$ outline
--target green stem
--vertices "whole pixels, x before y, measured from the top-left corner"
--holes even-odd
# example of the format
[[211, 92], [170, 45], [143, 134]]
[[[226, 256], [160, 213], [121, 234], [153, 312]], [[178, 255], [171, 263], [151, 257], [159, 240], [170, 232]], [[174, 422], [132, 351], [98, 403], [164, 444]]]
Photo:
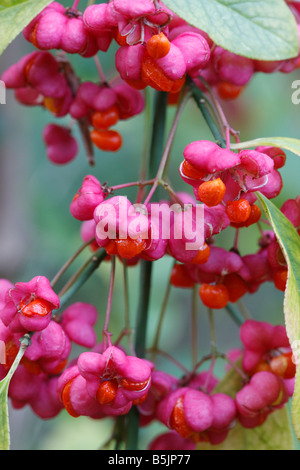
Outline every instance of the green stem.
[[62, 308], [69, 300], [79, 289], [89, 278], [98, 267], [108, 254], [102, 249], [100, 249], [80, 268], [63, 288], [59, 295], [60, 299], [60, 308]]
[[192, 79], [188, 79], [188, 84], [191, 90], [193, 97], [207, 124], [215, 139], [217, 144], [222, 148], [226, 148], [226, 141], [223, 137], [219, 129], [215, 123], [208, 109], [206, 104], [206, 100], [203, 93], [195, 84]]
[[12, 365], [9, 370], [5, 378], [5, 381], [10, 382], [10, 381], [18, 366], [28, 346], [30, 346], [31, 342], [31, 333], [27, 333], [19, 340], [20, 344], [20, 347]]
[[150, 153], [149, 166], [148, 170], [150, 179], [155, 177], [161, 160], [162, 155], [162, 151], [165, 133], [167, 106], [168, 94], [165, 92], [156, 92], [154, 112], [152, 127], [152, 135], [150, 149]]
[[184, 90], [181, 95], [171, 128], [166, 144], [157, 173], [157, 179], [161, 179], [165, 177], [172, 146], [179, 121], [186, 104], [190, 98], [191, 95], [189, 90]]
[[54, 277], [51, 282], [51, 287], [53, 288], [54, 286], [58, 281], [71, 265], [75, 260], [82, 252], [85, 248], [89, 246], [95, 239], [95, 237], [94, 237], [89, 240], [80, 246], [79, 248], [69, 259], [61, 268]]
[[156, 357], [156, 353], [158, 349], [159, 340], [161, 332], [163, 321], [164, 319], [169, 298], [171, 289], [171, 284], [168, 280], [167, 286], [163, 300], [163, 301], [160, 313], [158, 324], [156, 331], [155, 337], [152, 348], [152, 359], [151, 357], [152, 362], [154, 362]]
[[208, 310], [209, 323], [210, 327], [211, 343], [211, 350], [213, 358], [215, 356], [217, 352], [216, 341], [216, 335], [214, 318], [214, 314], [212, 309], [210, 307]]
[[114, 287], [115, 273], [115, 256], [111, 256], [111, 272], [109, 290], [108, 296], [106, 313], [104, 325], [102, 334], [103, 338], [103, 344], [104, 350], [108, 347], [112, 346], [111, 345], [111, 334], [109, 331], [109, 324], [110, 320], [112, 303]]
[[237, 364], [229, 359], [226, 354], [221, 353], [220, 355], [219, 353], [219, 357], [227, 362], [241, 377], [245, 383], [247, 383], [249, 379], [249, 378]]
[[162, 180], [160, 183], [165, 190], [168, 191], [170, 198], [172, 199], [178, 204], [184, 208], [184, 203], [173, 188], [172, 187], [167, 181]]
[[[137, 356], [142, 358], [145, 354], [145, 348], [149, 307], [151, 286], [152, 262], [141, 260], [140, 265], [140, 293], [137, 311], [135, 332], [136, 336], [135, 345], [135, 351]], [[167, 93], [163, 92], [158, 92], [156, 96], [153, 120], [148, 173], [148, 178], [155, 178], [162, 158], [167, 109]], [[127, 423], [126, 446], [126, 450], [137, 450], [138, 446], [139, 428], [139, 414], [135, 406], [129, 412]]]
[[[149, 307], [151, 286], [152, 262], [143, 260], [141, 262], [140, 287], [140, 295], [137, 313], [136, 328], [135, 350], [137, 357], [142, 358], [145, 356], [145, 349], [147, 325]], [[139, 414], [135, 406], [133, 407], [128, 416], [128, 421], [126, 445], [126, 450], [137, 450], [138, 446], [139, 426]]]
[[[164, 185], [166, 183], [162, 180], [164, 179], [171, 151], [172, 146], [179, 121], [183, 110], [187, 102], [190, 97], [190, 91], [182, 94], [173, 121], [164, 150], [161, 156], [154, 183], [147, 197], [144, 202], [145, 206], [150, 201], [157, 188], [160, 184]], [[157, 146], [154, 147], [155, 152], [151, 155], [157, 164]]]
[[124, 293], [124, 306], [125, 324], [125, 328], [128, 332], [130, 329], [130, 315], [129, 298], [129, 294], [128, 275], [128, 271], [127, 266], [125, 261], [123, 261], [123, 273]]
[[154, 353], [162, 356], [167, 359], [172, 363], [179, 369], [187, 376], [190, 375], [190, 371], [182, 364], [176, 359], [172, 356], [166, 352], [160, 349], [156, 349], [155, 352], [153, 349], [149, 349], [148, 352]]
[[241, 299], [240, 298], [237, 302], [237, 304], [245, 320], [252, 318], [247, 308]]
[[197, 330], [198, 332], [197, 325], [197, 309], [198, 289], [196, 285], [192, 291], [192, 298], [191, 319], [191, 325], [192, 329], [191, 333], [192, 341], [191, 340], [192, 346], [192, 360], [193, 368], [197, 362], [198, 349], [197, 344]]
[[132, 331], [130, 323], [130, 311], [129, 294], [128, 271], [127, 265], [124, 259], [123, 262], [123, 273], [124, 295], [124, 327], [119, 337], [119, 340], [117, 340], [117, 344], [124, 336], [127, 336], [127, 339], [130, 350], [134, 356], [135, 352], [134, 347], [132, 340]]
[[[144, 123], [144, 139], [142, 157], [141, 161], [140, 176], [140, 180], [143, 181], [145, 180], [148, 173], [149, 158], [150, 154], [151, 136], [151, 111], [149, 91], [147, 88], [144, 90], [145, 96], [145, 100]], [[144, 190], [144, 186], [140, 186], [137, 196], [136, 203], [140, 203], [143, 198]]]
[[126, 445], [126, 450], [138, 450], [138, 444], [139, 430], [140, 418], [139, 413], [136, 407], [134, 406], [133, 406], [127, 416], [127, 422], [125, 435]]
[[243, 321], [237, 313], [230, 304], [227, 304], [227, 306], [225, 308], [228, 313], [235, 323], [239, 326], [241, 326], [243, 323]]
[[149, 261], [141, 260], [140, 285], [140, 289], [141, 295], [140, 295], [137, 313], [136, 327], [136, 331], [135, 350], [138, 357], [145, 357], [145, 346], [147, 326], [147, 320], [150, 300], [151, 282], [152, 267], [153, 263]]
[[9, 414], [7, 401], [8, 399], [8, 391], [10, 382], [17, 368], [18, 367], [27, 347], [31, 344], [31, 333], [26, 333], [20, 340], [20, 347], [16, 356], [7, 374], [0, 382], [0, 450], [10, 450], [10, 437]]
[[124, 432], [125, 428], [126, 416], [118, 416], [116, 423], [115, 436], [114, 435], [115, 441], [114, 451], [115, 450], [122, 450]]
[[167, 111], [167, 102], [168, 94], [165, 92], [157, 92], [155, 98], [153, 119], [152, 126], [152, 134], [151, 138], [150, 151], [148, 173], [149, 178], [155, 178], [154, 182], [146, 199], [144, 203], [145, 205], [149, 202], [157, 188], [159, 183], [157, 176], [157, 173], [163, 157], [162, 152], [164, 141], [166, 123]]
[[143, 180], [145, 179], [148, 172], [149, 157], [150, 153], [149, 150], [151, 143], [151, 110], [150, 101], [149, 90], [145, 89], [144, 94], [145, 92], [145, 103], [144, 136], [144, 140], [142, 158], [141, 166], [140, 171], [140, 179]]

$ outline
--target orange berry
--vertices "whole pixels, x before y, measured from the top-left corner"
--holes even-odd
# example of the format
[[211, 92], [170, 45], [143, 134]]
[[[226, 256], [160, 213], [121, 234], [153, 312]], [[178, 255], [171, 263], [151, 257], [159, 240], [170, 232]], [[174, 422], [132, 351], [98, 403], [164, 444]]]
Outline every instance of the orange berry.
[[169, 53], [170, 47], [170, 42], [163, 32], [160, 33], [152, 36], [148, 41], [146, 45], [147, 51], [150, 56], [155, 59], [159, 59], [164, 57]]
[[124, 46], [128, 45], [127, 42], [127, 35], [124, 36], [120, 34], [120, 33], [118, 28], [115, 28], [113, 32], [113, 36], [115, 40], [120, 46]]
[[253, 370], [252, 369], [250, 374], [251, 376], [257, 373], [257, 372], [266, 371], [271, 371], [271, 368], [268, 362], [262, 360], [262, 361], [259, 362]]
[[186, 270], [185, 266], [182, 264], [175, 264], [173, 268], [171, 273], [170, 282], [174, 287], [185, 288], [191, 288], [195, 285], [194, 281], [190, 279]]
[[168, 95], [168, 104], [171, 105], [177, 105], [180, 97], [180, 92], [186, 80], [186, 75], [182, 76], [184, 77], [178, 79], [173, 82], [173, 85]]
[[272, 358], [270, 362], [270, 367], [272, 372], [278, 376], [283, 378], [285, 379], [289, 379], [294, 377], [296, 372], [296, 366], [293, 362], [292, 358], [294, 353], [290, 352]]
[[96, 241], [95, 239], [94, 241], [93, 241], [89, 244], [89, 248], [91, 252], [96, 252], [99, 248], [99, 246], [97, 242]]
[[172, 90], [173, 84], [174, 82], [165, 75], [162, 69], [158, 66], [153, 58], [146, 52], [143, 58], [141, 71], [142, 79], [145, 83], [155, 89], [155, 90], [169, 92]]
[[223, 280], [223, 284], [227, 287], [229, 295], [229, 298], [230, 302], [235, 302], [248, 292], [248, 288], [246, 283], [245, 282], [238, 274], [234, 273], [229, 273], [231, 274], [226, 275]]
[[127, 84], [131, 86], [133, 88], [139, 90], [141, 90], [147, 87], [147, 83], [146, 83], [142, 80], [134, 80], [130, 79], [132, 80], [126, 80]]
[[284, 399], [285, 399], [286, 392], [284, 387], [282, 383], [281, 385], [278, 397], [277, 398], [271, 405], [273, 407], [274, 407], [278, 406], [282, 404]]
[[157, 64], [153, 58], [146, 52], [143, 58], [142, 62], [141, 75], [143, 82], [158, 91], [163, 91], [173, 93], [178, 93], [184, 85], [185, 81], [185, 76], [181, 77], [176, 80], [172, 80], [167, 77], [164, 72]]
[[38, 23], [37, 21], [30, 35], [30, 40], [34, 46], [38, 49], [39, 49], [36, 39], [37, 31], [39, 25], [39, 21]]
[[137, 406], [141, 404], [146, 400], [147, 396], [147, 394], [146, 394], [141, 397], [137, 399], [132, 401], [132, 404]]
[[38, 363], [30, 360], [24, 356], [22, 357], [21, 364], [25, 367], [27, 371], [34, 375], [38, 375], [41, 373], [41, 369]]
[[239, 86], [226, 82], [220, 82], [217, 86], [217, 92], [221, 99], [226, 100], [236, 99], [241, 93], [244, 87], [243, 86]]
[[104, 151], [113, 151], [111, 152], [117, 151], [121, 148], [122, 144], [122, 138], [120, 134], [116, 131], [110, 130], [97, 130], [95, 129], [90, 132], [90, 136], [92, 141], [96, 147]]
[[13, 363], [15, 358], [16, 357], [18, 352], [18, 348], [13, 340], [12, 340], [5, 343], [5, 362], [3, 365], [6, 370], [9, 370]]
[[246, 220], [245, 225], [247, 227], [258, 222], [260, 220], [261, 216], [261, 210], [257, 205], [253, 204], [252, 206], [251, 204], [251, 212], [249, 218]]
[[228, 304], [229, 300], [229, 293], [227, 288], [225, 285], [221, 284], [210, 285], [210, 284], [203, 283], [199, 290], [199, 294], [203, 304], [209, 308], [215, 309], [219, 309], [223, 308]]
[[51, 304], [45, 300], [37, 298], [29, 303], [29, 304], [24, 306], [24, 307], [20, 305], [22, 312], [22, 314], [28, 317], [37, 316], [43, 317], [49, 314], [53, 308]]
[[169, 93], [174, 94], [175, 94], [179, 93], [183, 86], [186, 80], [186, 76], [184, 75], [183, 77], [179, 78], [174, 81], [171, 89]]
[[276, 288], [284, 292], [286, 288], [286, 285], [288, 276], [288, 272], [287, 268], [282, 267], [275, 270], [273, 274], [273, 281]]
[[122, 387], [130, 391], [140, 391], [144, 389], [147, 385], [149, 381], [149, 380], [142, 382], [134, 382], [124, 378], [121, 381]]
[[[26, 65], [24, 70], [24, 74], [26, 78], [26, 79], [29, 83], [30, 85], [29, 73], [31, 68], [34, 63], [35, 59], [35, 55], [31, 60], [28, 61]], [[34, 33], [34, 37], [35, 39], [35, 35]]]
[[105, 111], [100, 112], [100, 111], [93, 113], [92, 118], [92, 123], [93, 127], [99, 130], [107, 129], [117, 123], [119, 119], [119, 111], [118, 106], [114, 105]]
[[123, 258], [127, 259], [131, 259], [138, 255], [145, 249], [147, 244], [145, 240], [140, 238], [136, 239], [127, 238], [129, 239], [124, 239], [116, 240], [117, 250], [119, 255]]
[[110, 240], [106, 246], [105, 244], [105, 251], [106, 251], [108, 255], [116, 255], [118, 253], [117, 248], [116, 241], [114, 240]]
[[176, 402], [176, 403], [173, 409], [170, 420], [170, 427], [175, 430], [179, 433], [181, 437], [185, 438], [189, 438], [194, 432], [189, 427], [185, 420], [183, 402], [183, 397], [180, 397]]
[[199, 250], [197, 254], [193, 259], [191, 262], [193, 264], [204, 264], [208, 261], [210, 253], [210, 248], [205, 242], [204, 244]]
[[73, 417], [79, 417], [79, 416], [74, 409], [71, 402], [70, 397], [70, 390], [74, 379], [71, 379], [64, 387], [61, 396], [62, 401], [67, 412]]
[[226, 186], [220, 178], [205, 182], [200, 185], [198, 189], [199, 200], [209, 207], [212, 207], [220, 204], [224, 197], [226, 190]]
[[231, 226], [236, 228], [247, 227], [254, 224], [258, 222], [261, 216], [261, 211], [259, 207], [253, 204], [252, 206], [251, 204], [251, 210], [250, 215], [246, 221], [242, 223], [235, 223], [231, 222]]
[[118, 383], [117, 381], [113, 379], [114, 380], [109, 380], [101, 382], [99, 386], [96, 394], [96, 398], [98, 402], [102, 405], [108, 404], [112, 402], [114, 399], [117, 393], [118, 389]]
[[54, 114], [57, 114], [60, 110], [62, 106], [63, 102], [63, 98], [57, 99], [59, 98], [54, 98], [46, 97], [43, 99], [43, 103], [44, 107]]
[[241, 223], [246, 222], [246, 221], [249, 217], [251, 213], [251, 206], [249, 202], [245, 199], [241, 199], [233, 201], [228, 201], [226, 205], [226, 211], [227, 215], [231, 222], [236, 223]]
[[198, 169], [185, 160], [182, 163], [182, 170], [185, 176], [195, 179], [201, 179], [205, 178], [206, 174], [206, 172], [202, 170]]
[[50, 375], [57, 375], [61, 374], [61, 373], [65, 368], [68, 362], [68, 359], [64, 359], [66, 360], [61, 360], [54, 369], [47, 373]]
[[180, 92], [175, 93], [173, 92], [169, 92], [168, 97], [168, 104], [171, 105], [177, 105], [179, 100], [180, 94]]
[[278, 247], [275, 254], [277, 263], [281, 265], [282, 267], [286, 268], [286, 260], [283, 252], [281, 248], [278, 243]]

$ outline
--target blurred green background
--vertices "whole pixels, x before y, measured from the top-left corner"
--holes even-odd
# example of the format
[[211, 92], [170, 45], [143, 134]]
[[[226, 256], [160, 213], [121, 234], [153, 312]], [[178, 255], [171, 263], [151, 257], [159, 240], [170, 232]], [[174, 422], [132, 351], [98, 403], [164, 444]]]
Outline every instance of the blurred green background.
[[[123, 136], [123, 148], [116, 154], [96, 151], [96, 167], [89, 168], [82, 143], [80, 153], [74, 161], [64, 166], [56, 166], [48, 161], [42, 139], [43, 128], [49, 122], [55, 122], [48, 112], [40, 108], [25, 108], [15, 102], [12, 91], [7, 91], [7, 105], [0, 105], [0, 247], [0, 276], [15, 282], [19, 280], [26, 281], [39, 274], [52, 278], [64, 262], [74, 253], [81, 243], [79, 234], [80, 222], [73, 219], [68, 206], [86, 174], [93, 174], [102, 182], [114, 185], [138, 179], [143, 149], [144, 115], [118, 123], [116, 128]], [[233, 129], [240, 130], [242, 140], [268, 136], [282, 136], [300, 138], [300, 107], [291, 103], [292, 82], [300, 77], [298, 70], [291, 74], [256, 75], [238, 100], [223, 105]], [[26, 406], [23, 410], [10, 410], [12, 449], [42, 449], [48, 450], [99, 449], [108, 438], [112, 425], [110, 419], [97, 421], [82, 417], [75, 419], [63, 412], [53, 420], [41, 421]], [[189, 290], [172, 289], [161, 336], [162, 348], [187, 367], [191, 367], [191, 294]], [[189, 102], [181, 119], [174, 143], [169, 168], [170, 181], [177, 190], [190, 190], [179, 177], [178, 168], [185, 146], [193, 140], [212, 139], [196, 106]], [[265, 283], [254, 296], [245, 295], [244, 304], [254, 318], [283, 324], [283, 293], [274, 289], [273, 285]], [[72, 300], [79, 300], [95, 304], [99, 312], [97, 331], [100, 339], [105, 313], [109, 279], [109, 263], [103, 263], [97, 272]], [[166, 258], [156, 262], [154, 268], [148, 330], [147, 346], [151, 347], [156, 329], [163, 297], [168, 282], [172, 260]], [[280, 171], [284, 181], [284, 187], [279, 197], [273, 201], [279, 206], [288, 198], [295, 198], [299, 193], [300, 158], [288, 153], [287, 165]], [[215, 313], [218, 350], [225, 351], [240, 345], [238, 328], [223, 310]], [[123, 328], [124, 306], [122, 267], [118, 262], [110, 328], [116, 339]], [[0, 58], [0, 73], [27, 53], [32, 51], [32, 47], [20, 35]], [[210, 352], [209, 325], [205, 309], [198, 302], [198, 358]], [[97, 71], [93, 60], [79, 57], [70, 57], [75, 69], [82, 79], [98, 81]], [[129, 268], [131, 324], [133, 328], [139, 293], [139, 267]], [[257, 251], [258, 230], [251, 227], [243, 232], [240, 245], [242, 255]], [[107, 54], [98, 54], [108, 78], [114, 74], [114, 44]], [[145, 448], [162, 427], [156, 423], [141, 431], [141, 448]], [[215, 240], [218, 245], [230, 249], [233, 243], [234, 232], [229, 228]], [[181, 372], [173, 363], [158, 356], [158, 367], [179, 377]], [[65, 281], [86, 258], [87, 254], [81, 256], [63, 279]], [[168, 127], [174, 115], [174, 107], [168, 108]], [[119, 192], [134, 198], [137, 190]], [[221, 376], [224, 365], [217, 363], [216, 372]], [[79, 347], [72, 352], [75, 357], [80, 351]], [[67, 123], [69, 119], [62, 119], [60, 123]], [[72, 2], [64, 2], [67, 7]]]

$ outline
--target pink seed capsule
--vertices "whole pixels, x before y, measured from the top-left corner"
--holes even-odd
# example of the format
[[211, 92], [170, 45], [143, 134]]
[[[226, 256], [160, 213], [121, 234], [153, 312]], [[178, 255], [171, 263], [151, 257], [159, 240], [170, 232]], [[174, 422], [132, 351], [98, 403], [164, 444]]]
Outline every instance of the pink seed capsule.
[[60, 165], [68, 163], [73, 160], [76, 156], [78, 151], [78, 145], [76, 139], [72, 136], [70, 130], [64, 127], [54, 124], [50, 124], [45, 127], [43, 134], [43, 138], [46, 145], [48, 159], [53, 163]]

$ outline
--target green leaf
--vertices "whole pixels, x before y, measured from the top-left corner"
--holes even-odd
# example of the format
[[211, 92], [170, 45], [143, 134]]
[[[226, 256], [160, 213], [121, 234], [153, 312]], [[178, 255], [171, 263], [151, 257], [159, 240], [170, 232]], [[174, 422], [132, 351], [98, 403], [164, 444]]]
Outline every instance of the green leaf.
[[253, 59], [266, 60], [283, 60], [297, 56], [299, 50], [297, 28], [295, 18], [283, 0], [166, 0], [164, 4], [181, 17], [194, 26], [208, 33], [215, 43], [230, 51]]
[[[288, 279], [284, 297], [284, 313], [286, 330], [291, 345], [293, 349], [295, 362], [299, 363], [300, 327], [300, 239], [299, 235], [294, 227], [291, 223], [273, 203], [260, 193], [256, 193], [271, 223], [286, 260], [288, 267]], [[300, 374], [299, 367], [297, 367], [295, 385], [295, 389], [292, 402], [292, 419], [296, 434], [298, 439], [300, 439]]]
[[[293, 396], [292, 401], [292, 420], [296, 435], [299, 441], [300, 439], [300, 375], [299, 366], [297, 369], [295, 380], [295, 387]], [[298, 365], [299, 364], [299, 360], [297, 360]], [[299, 356], [299, 351], [298, 354]]]
[[[293, 436], [287, 406], [275, 411], [269, 415], [263, 425], [252, 429], [247, 429], [243, 427], [237, 422], [226, 438], [221, 444], [213, 446], [207, 443], [199, 443], [196, 450], [293, 450]], [[225, 393], [234, 398], [236, 394], [241, 388], [243, 384], [242, 378], [234, 368], [231, 368], [217, 386], [214, 392]]]
[[10, 444], [10, 434], [8, 412], [8, 407], [7, 403], [8, 397], [8, 390], [11, 379], [19, 364], [23, 356], [26, 349], [31, 343], [31, 335], [27, 332], [20, 340], [20, 347], [12, 365], [11, 366], [5, 378], [0, 381], [0, 450], [9, 450]]
[[197, 450], [248, 450], [246, 451], [255, 450], [259, 451], [266, 450], [294, 450], [293, 438], [287, 407], [275, 411], [268, 416], [266, 421], [261, 426], [251, 429], [243, 428], [238, 422], [229, 433], [225, 440], [221, 444], [213, 446], [204, 442], [197, 445]]
[[6, 48], [33, 18], [43, 10], [52, 0], [1, 0], [0, 9], [0, 53], [1, 55]]
[[262, 137], [264, 138], [259, 138], [249, 141], [242, 142], [237, 144], [232, 144], [231, 147], [232, 150], [236, 150], [247, 149], [252, 147], [263, 146], [273, 146], [282, 148], [300, 156], [300, 141], [299, 139], [284, 137]]
[[7, 400], [9, 381], [5, 377], [0, 383], [0, 450], [9, 450], [10, 444], [10, 431], [9, 427], [8, 408]]
[[296, 340], [300, 340], [300, 238], [298, 233], [292, 224], [278, 208], [273, 203], [260, 193], [256, 193], [272, 225], [272, 227], [283, 252], [288, 266], [288, 280], [284, 300], [284, 310], [286, 327], [288, 336], [291, 343]]

